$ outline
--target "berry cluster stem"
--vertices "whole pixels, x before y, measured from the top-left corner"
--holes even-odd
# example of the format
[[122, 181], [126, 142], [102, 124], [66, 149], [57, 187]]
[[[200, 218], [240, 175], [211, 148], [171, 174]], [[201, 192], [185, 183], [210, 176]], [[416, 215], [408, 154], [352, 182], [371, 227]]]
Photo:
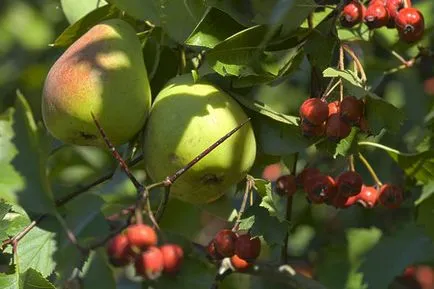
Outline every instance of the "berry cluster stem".
[[[282, 254], [281, 256], [283, 265], [288, 263], [288, 247], [289, 235], [289, 231], [288, 231], [285, 236], [283, 245], [282, 250]], [[292, 214], [293, 200], [293, 196], [288, 196], [287, 198], [286, 211], [286, 215], [285, 217], [287, 222], [290, 223], [291, 221]], [[293, 166], [291, 170], [291, 175], [295, 176], [296, 175], [296, 171], [298, 159], [298, 153], [295, 153], [294, 158]]]
[[358, 156], [360, 160], [365, 166], [369, 172], [375, 182], [379, 187], [380, 185], [381, 187], [382, 183], [378, 177], [375, 171], [370, 164], [366, 158], [359, 152]]

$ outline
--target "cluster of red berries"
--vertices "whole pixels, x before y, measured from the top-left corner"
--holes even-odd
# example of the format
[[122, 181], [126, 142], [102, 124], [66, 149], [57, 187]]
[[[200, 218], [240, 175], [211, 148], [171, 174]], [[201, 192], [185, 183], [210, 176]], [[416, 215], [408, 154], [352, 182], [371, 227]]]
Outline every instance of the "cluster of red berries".
[[367, 132], [367, 122], [364, 116], [364, 102], [352, 96], [345, 96], [341, 102], [335, 101], [328, 103], [324, 100], [319, 98], [310, 98], [303, 102], [299, 110], [301, 120], [301, 127], [303, 135], [309, 137], [315, 136], [316, 137], [326, 135], [331, 141], [338, 141], [346, 137], [350, 134], [352, 125], [357, 126], [363, 131]]
[[340, 20], [342, 26], [347, 27], [352, 27], [359, 23], [363, 22], [367, 25], [369, 29], [376, 29], [381, 27], [396, 28], [398, 32], [400, 39], [406, 42], [411, 43], [419, 40], [422, 38], [424, 31], [424, 18], [422, 13], [417, 9], [413, 7], [404, 7], [406, 6], [404, 1], [411, 5], [411, 1], [407, 0], [370, 0], [367, 8], [358, 0], [351, 0], [343, 8]]
[[135, 266], [136, 274], [150, 280], [156, 279], [163, 273], [174, 274], [178, 272], [182, 264], [184, 255], [183, 250], [179, 245], [173, 244], [167, 244], [157, 247], [158, 239], [156, 232], [152, 227], [142, 224], [135, 224], [129, 226], [125, 231], [117, 235], [108, 242], [107, 251], [111, 263], [115, 266], [125, 266], [133, 262]]
[[371, 208], [375, 206], [379, 203], [385, 207], [390, 208], [398, 208], [403, 201], [403, 193], [402, 189], [395, 185], [391, 184], [384, 184], [378, 189], [373, 186], [367, 186], [363, 184], [363, 179], [357, 172], [351, 171], [345, 171], [335, 178], [321, 173], [317, 168], [310, 167], [305, 169], [296, 177], [289, 175], [283, 175], [276, 180], [276, 192], [280, 195], [292, 196], [297, 190], [297, 186], [301, 187], [307, 195], [308, 200], [312, 203], [317, 204], [325, 203], [338, 208], [347, 208], [357, 203], [362, 205], [367, 208]]
[[219, 231], [209, 243], [207, 247], [207, 251], [208, 257], [212, 260], [220, 260], [224, 258], [230, 258], [231, 263], [235, 270], [241, 271], [250, 267], [255, 259], [259, 256], [261, 249], [261, 240], [257, 237], [252, 238], [249, 233], [241, 235], [238, 235], [231, 230], [225, 229]]

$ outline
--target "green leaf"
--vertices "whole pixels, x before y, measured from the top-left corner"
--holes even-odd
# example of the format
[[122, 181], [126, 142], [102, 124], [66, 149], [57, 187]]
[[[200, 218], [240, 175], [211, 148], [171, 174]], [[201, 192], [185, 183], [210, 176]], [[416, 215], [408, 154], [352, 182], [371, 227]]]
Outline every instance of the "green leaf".
[[312, 32], [308, 39], [304, 48], [308, 58], [312, 65], [319, 68], [321, 72], [322, 71], [329, 67], [332, 62], [332, 58], [337, 50], [338, 45], [339, 41], [337, 37], [336, 26], [333, 17], [326, 17]]
[[408, 177], [413, 177], [422, 183], [427, 184], [434, 179], [434, 151], [432, 150], [422, 152], [418, 153], [404, 153], [392, 148], [388, 147], [384, 145], [371, 142], [359, 142], [359, 145], [371, 146], [385, 150], [388, 154], [398, 165], [402, 169], [403, 169]]
[[17, 194], [18, 200], [22, 207], [31, 212], [40, 213], [55, 212], [55, 206], [53, 197], [48, 180], [46, 170], [46, 165], [49, 147], [48, 138], [42, 130], [42, 128], [37, 126], [34, 120], [29, 105], [23, 95], [18, 92], [15, 106], [16, 110], [14, 114], [14, 122], [13, 127], [15, 134], [13, 141], [19, 153], [12, 159], [12, 164], [20, 174], [26, 184]]
[[181, 270], [177, 273], [176, 277], [168, 276], [163, 276], [159, 278], [154, 282], [144, 283], [142, 287], [144, 289], [146, 288], [151, 289], [153, 288], [158, 289], [166, 289], [173, 288], [180, 289], [203, 288], [209, 288], [210, 284], [212, 284], [216, 273], [216, 268], [207, 261], [203, 261], [193, 257], [187, 256], [184, 260]]
[[286, 0], [280, 0], [275, 6], [272, 14], [270, 20], [271, 24], [282, 24], [282, 33], [288, 34], [294, 31], [301, 25], [311, 12], [315, 10], [317, 3], [313, 0], [294, 0], [290, 1]]
[[55, 235], [57, 234], [53, 231], [50, 231], [41, 227], [35, 227], [20, 240], [17, 247], [16, 259], [17, 269], [20, 274], [26, 272], [30, 267], [40, 272], [45, 277], [52, 273], [56, 265], [53, 259], [53, 254], [56, 249]]
[[370, 92], [367, 98], [366, 96], [365, 111], [368, 123], [368, 127], [373, 134], [378, 134], [382, 129], [386, 129], [393, 133], [399, 132], [405, 117], [402, 111], [383, 99], [378, 97], [371, 93]]
[[160, 26], [165, 30], [170, 37], [182, 44], [200, 20], [206, 8], [204, 3], [200, 0], [170, 1], [163, 2], [158, 0], [145, 1], [139, 0], [111, 0], [110, 2], [117, 6], [120, 9], [125, 11], [130, 15], [137, 19], [150, 21], [155, 25]]
[[339, 142], [336, 148], [336, 152], [334, 156], [335, 157], [339, 156], [337, 155], [347, 156], [356, 152], [357, 152], [358, 147], [357, 145], [359, 138], [358, 138], [360, 130], [356, 127], [353, 127], [350, 133], [351, 134], [344, 139], [343, 139]]
[[255, 116], [252, 120], [252, 123], [254, 128], [257, 141], [261, 151], [266, 154], [274, 156], [281, 156], [303, 151], [312, 144], [309, 140], [302, 136], [300, 128], [294, 125], [284, 124], [272, 120], [266, 117]]
[[237, 22], [227, 14], [220, 10], [215, 8], [210, 8], [208, 11], [195, 28], [194, 30], [185, 42], [187, 45], [204, 47], [211, 48], [215, 47], [216, 45], [232, 35], [244, 29], [244, 27]]
[[15, 203], [17, 202], [15, 193], [21, 189], [24, 185], [23, 180], [15, 169], [10, 162], [17, 155], [17, 151], [12, 141], [14, 134], [12, 123], [13, 109], [8, 109], [4, 115], [0, 116], [0, 172], [1, 170], [0, 179], [0, 198], [11, 203]]
[[62, 8], [69, 23], [73, 23], [77, 21], [81, 18], [86, 15], [90, 12], [98, 8], [107, 4], [107, 2], [103, 0], [60, 0]]
[[12, 206], [8, 204], [7, 204], [0, 200], [0, 243], [8, 238], [8, 235], [5, 230], [7, 227], [9, 223], [8, 221], [4, 220], [4, 218], [11, 208]]
[[245, 26], [250, 26], [254, 25], [253, 19], [254, 15], [253, 8], [249, 2], [244, 0], [240, 1], [226, 0], [205, 0], [206, 4], [209, 6], [214, 7], [226, 13], [236, 20], [236, 21]]
[[434, 216], [434, 196], [431, 196], [423, 201], [417, 208], [417, 224], [424, 228], [425, 233], [433, 240], [434, 240], [434, 225], [432, 221]]
[[14, 212], [14, 207], [10, 205], [0, 202], [0, 211], [3, 205], [9, 207], [9, 209], [3, 217], [2, 217], [0, 212], [0, 242], [5, 241], [8, 237], [16, 235], [30, 223], [30, 220], [26, 214], [22, 212]]
[[282, 222], [275, 217], [271, 216], [266, 208], [257, 206], [250, 206], [244, 213], [241, 220], [240, 227], [241, 230], [247, 230], [249, 229], [252, 236], [263, 236], [268, 245], [282, 245], [284, 238], [286, 234], [289, 230], [289, 225], [286, 221]]
[[5, 289], [55, 289], [54, 285], [42, 276], [40, 272], [30, 267], [26, 272], [19, 274], [16, 271], [12, 274], [8, 274], [0, 273], [0, 288]]
[[341, 78], [344, 82], [344, 86], [350, 95], [352, 95], [360, 99], [361, 98], [365, 97], [368, 93], [363, 87], [363, 85], [358, 77], [353, 71], [349, 70], [345, 70], [343, 71], [335, 68], [329, 67], [323, 71], [323, 76], [329, 78], [333, 77], [337, 77]]
[[382, 237], [378, 243], [366, 254], [364, 261], [359, 271], [364, 274], [364, 282], [371, 288], [386, 288], [396, 276], [402, 273], [407, 266], [418, 262], [429, 261], [434, 255], [434, 249], [432, 241], [425, 235], [421, 229], [412, 224], [408, 224], [403, 228], [398, 229], [394, 234]]
[[255, 179], [255, 184], [254, 186], [258, 193], [262, 196], [262, 200], [259, 206], [264, 208], [268, 210], [269, 214], [274, 217], [277, 217], [280, 222], [286, 221], [286, 205], [287, 197], [281, 197], [277, 194], [273, 194], [272, 186], [271, 182], [261, 179]]
[[366, 289], [362, 284], [363, 275], [358, 270], [365, 254], [376, 245], [381, 236], [381, 232], [378, 228], [362, 229], [355, 229], [353, 228], [346, 231], [346, 238], [343, 240], [333, 238], [329, 244], [321, 249], [319, 253], [319, 262], [317, 270], [317, 278], [326, 288], [347, 289]]
[[207, 60], [210, 66], [219, 74], [223, 76], [234, 76], [234, 87], [242, 87], [256, 85], [260, 82], [268, 82], [284, 75], [287, 75], [297, 68], [301, 60], [302, 51], [301, 45], [297, 45], [289, 49], [277, 51], [265, 51], [262, 45], [263, 39], [267, 33], [267, 26], [255, 26], [241, 31], [221, 42], [208, 52], [207, 56]]
[[223, 76], [241, 76], [258, 75], [252, 65], [253, 61], [261, 56], [265, 57], [262, 53], [261, 48], [259, 47], [267, 31], [267, 27], [260, 25], [245, 29], [233, 35], [217, 45], [207, 53], [207, 60], [211, 67], [218, 73]]
[[99, 248], [98, 250], [92, 251], [86, 264], [83, 269], [83, 273], [81, 274], [83, 279], [83, 288], [86, 289], [100, 288], [109, 289], [117, 289], [116, 284], [113, 272], [109, 264], [108, 260], [107, 255], [104, 248]]
[[108, 19], [115, 18], [119, 11], [114, 7], [110, 5], [106, 5], [94, 10], [77, 21], [73, 24], [67, 27], [62, 33], [54, 42], [51, 46], [56, 47], [66, 47], [70, 45], [74, 42], [92, 27], [102, 21]]

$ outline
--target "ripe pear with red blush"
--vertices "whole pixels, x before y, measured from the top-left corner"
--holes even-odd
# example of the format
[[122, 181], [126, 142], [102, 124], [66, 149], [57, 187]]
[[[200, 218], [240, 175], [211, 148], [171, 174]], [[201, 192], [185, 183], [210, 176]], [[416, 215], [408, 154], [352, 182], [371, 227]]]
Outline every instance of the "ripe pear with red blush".
[[106, 146], [92, 118], [92, 113], [96, 117], [111, 142], [116, 146], [126, 143], [136, 135], [142, 128], [149, 113], [151, 104], [151, 94], [149, 82], [143, 57], [141, 44], [133, 27], [121, 19], [110, 19], [95, 25], [69, 47], [57, 60], [51, 68], [45, 80], [42, 96], [42, 116], [46, 127], [53, 136], [66, 143], [89, 146]]

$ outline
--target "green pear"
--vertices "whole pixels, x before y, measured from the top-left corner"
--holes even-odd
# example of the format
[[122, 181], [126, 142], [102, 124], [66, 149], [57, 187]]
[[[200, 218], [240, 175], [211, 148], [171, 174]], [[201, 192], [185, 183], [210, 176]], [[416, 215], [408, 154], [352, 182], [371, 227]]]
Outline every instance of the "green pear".
[[125, 21], [118, 19], [110, 19], [97, 24], [72, 44], [58, 59], [51, 68], [45, 80], [42, 99], [42, 110], [44, 123], [49, 131], [53, 136], [66, 143], [81, 145], [105, 146], [92, 117], [92, 112], [99, 122], [110, 140], [115, 146], [126, 143], [141, 130], [149, 113], [151, 102], [151, 93], [146, 69], [142, 55], [141, 44], [133, 28]]
[[[191, 75], [183, 75], [171, 80], [158, 95], [154, 102], [144, 131], [143, 146], [144, 160], [147, 172], [153, 181], [161, 181], [183, 167], [223, 136], [249, 118], [238, 103], [229, 95], [210, 84], [203, 82], [193, 83]], [[193, 204], [205, 204], [216, 200], [224, 194], [229, 188], [242, 180], [251, 168], [254, 162], [256, 154], [256, 143], [254, 133], [250, 123], [248, 123], [224, 142], [183, 174], [171, 187], [171, 196]]]

